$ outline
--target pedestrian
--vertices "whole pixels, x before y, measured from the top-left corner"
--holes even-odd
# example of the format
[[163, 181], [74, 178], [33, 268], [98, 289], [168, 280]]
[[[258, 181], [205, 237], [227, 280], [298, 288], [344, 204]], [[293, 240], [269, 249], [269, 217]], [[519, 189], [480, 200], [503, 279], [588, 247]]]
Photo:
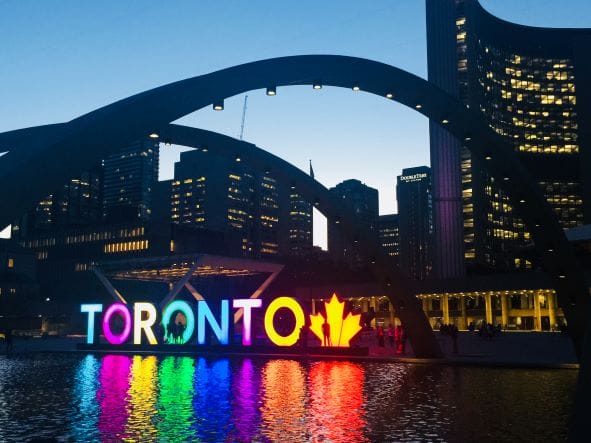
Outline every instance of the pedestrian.
[[395, 344], [395, 335], [394, 328], [391, 323], [390, 325], [389, 323], [387, 334], [388, 332], [389, 343], [391, 348], [394, 348]]
[[323, 338], [323, 346], [332, 346], [332, 344], [330, 334], [330, 326], [326, 319], [322, 326]]
[[452, 341], [452, 350], [453, 354], [458, 354], [458, 329], [456, 325], [452, 324], [449, 328], [449, 334]]
[[402, 325], [401, 328], [401, 339], [402, 343], [401, 348], [401, 354], [405, 354], [405, 349], [406, 345], [407, 335], [404, 327]]
[[403, 330], [401, 325], [397, 325], [395, 331], [396, 350], [396, 354], [401, 354], [402, 352], [402, 340]]
[[379, 326], [377, 330], [378, 346], [381, 347], [385, 347], [385, 335], [383, 326]]

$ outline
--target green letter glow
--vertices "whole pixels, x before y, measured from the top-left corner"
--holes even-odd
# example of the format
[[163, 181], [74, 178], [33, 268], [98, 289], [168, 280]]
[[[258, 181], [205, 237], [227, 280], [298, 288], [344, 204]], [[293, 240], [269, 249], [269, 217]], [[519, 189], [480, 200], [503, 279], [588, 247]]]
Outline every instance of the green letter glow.
[[205, 344], [205, 319], [209, 323], [220, 344], [227, 345], [229, 341], [228, 337], [229, 335], [228, 331], [229, 327], [229, 300], [221, 300], [221, 326], [216, 320], [206, 301], [200, 300], [198, 303], [198, 344]]
[[[134, 334], [133, 343], [137, 345], [141, 344], [142, 329], [143, 329], [150, 345], [154, 345], [158, 344], [153, 332], [152, 327], [156, 321], [157, 317], [156, 309], [153, 304], [144, 302], [134, 303]], [[147, 318], [142, 321], [142, 313], [147, 313]]]
[[88, 313], [87, 332], [87, 344], [94, 344], [94, 327], [95, 323], [94, 318], [94, 314], [98, 312], [102, 312], [102, 304], [82, 304], [80, 312], [84, 312]]
[[[181, 311], [185, 315], [186, 321], [186, 327], [183, 333], [182, 338], [182, 344], [187, 343], [190, 339], [194, 331], [195, 324], [195, 320], [192, 308], [190, 306], [188, 303], [182, 300], [176, 300], [167, 305], [163, 312], [162, 321], [162, 325], [167, 329], [172, 315], [175, 311]], [[169, 334], [171, 332], [167, 330]]]

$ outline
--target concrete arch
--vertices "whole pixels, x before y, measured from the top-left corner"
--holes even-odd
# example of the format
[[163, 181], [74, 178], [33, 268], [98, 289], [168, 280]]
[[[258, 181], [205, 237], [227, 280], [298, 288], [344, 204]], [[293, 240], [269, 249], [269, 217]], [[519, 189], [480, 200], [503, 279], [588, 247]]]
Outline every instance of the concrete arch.
[[487, 159], [487, 169], [502, 185], [531, 233], [545, 268], [553, 277], [559, 301], [571, 328], [572, 336], [578, 355], [582, 356], [583, 338], [589, 303], [586, 284], [579, 265], [552, 211], [534, 182], [509, 145], [488, 127], [482, 116], [432, 84], [416, 76], [386, 64], [358, 58], [329, 55], [311, 55], [278, 58], [249, 63], [162, 86], [116, 102], [68, 122], [46, 141], [41, 137], [32, 137], [28, 149], [3, 149], [3, 139], [0, 135], [0, 151], [10, 151], [0, 159], [0, 199], [3, 209], [0, 215], [0, 226], [5, 226], [44, 196], [46, 189], [59, 186], [62, 182], [123, 146], [154, 132], [163, 134], [170, 122], [217, 101], [249, 90], [279, 86], [320, 84], [349, 88], [358, 87], [364, 91], [395, 100], [444, 125], [448, 131], [464, 142], [473, 154]]

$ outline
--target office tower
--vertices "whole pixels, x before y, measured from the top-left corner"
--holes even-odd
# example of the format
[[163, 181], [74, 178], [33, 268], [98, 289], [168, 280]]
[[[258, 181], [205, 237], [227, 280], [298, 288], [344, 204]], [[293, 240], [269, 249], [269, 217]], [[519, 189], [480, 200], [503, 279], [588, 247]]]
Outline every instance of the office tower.
[[399, 265], [400, 245], [399, 220], [399, 214], [388, 214], [386, 215], [380, 215], [378, 222], [380, 247], [382, 252], [393, 258], [397, 266]]
[[152, 190], [158, 180], [159, 160], [159, 143], [148, 139], [135, 143], [108, 157], [104, 161], [104, 205], [103, 210], [106, 222], [111, 223], [150, 219]]
[[16, 222], [12, 226], [12, 239], [21, 240], [42, 233], [46, 233], [56, 229], [73, 228], [84, 226], [95, 223], [102, 219], [102, 186], [103, 176], [102, 165], [98, 165], [89, 171], [84, 171], [77, 177], [70, 180], [54, 192], [43, 199]]
[[[378, 243], [378, 216], [379, 212], [378, 191], [355, 179], [350, 179], [344, 181], [332, 188], [330, 188], [330, 192], [339, 200], [343, 202], [343, 204], [347, 209], [352, 210], [359, 224], [366, 229], [369, 229], [374, 232], [376, 247]], [[333, 259], [356, 265], [362, 265], [365, 258], [360, 256], [353, 239], [345, 238], [337, 225], [333, 223], [329, 223], [328, 228], [328, 250]]]
[[[591, 29], [544, 29], [512, 24], [494, 17], [482, 8], [477, 0], [427, 0], [427, 27], [429, 80], [464, 102], [469, 108], [482, 113], [493, 130], [504, 137], [512, 145], [542, 191], [564, 228], [570, 228], [591, 221], [591, 205], [588, 160], [591, 95], [591, 66], [588, 55]], [[435, 269], [440, 277], [453, 277], [461, 274], [460, 260], [463, 254], [468, 267], [502, 269], [529, 268], [531, 264], [520, 251], [529, 241], [529, 235], [500, 186], [483, 170], [486, 159], [475, 157], [435, 122], [430, 122], [436, 240]]]
[[307, 255], [311, 252], [313, 243], [312, 231], [313, 229], [312, 204], [304, 199], [295, 185], [291, 185], [289, 197], [290, 206], [289, 211], [289, 255], [299, 257]]
[[413, 279], [422, 280], [430, 276], [432, 267], [432, 254], [433, 232], [431, 182], [430, 169], [425, 166], [403, 169], [401, 175], [397, 177], [397, 184], [396, 191], [398, 204], [399, 218], [400, 252], [400, 269]]
[[298, 255], [308, 242], [311, 248], [311, 213], [311, 206], [301, 199], [295, 188], [290, 188], [278, 182], [270, 171], [258, 170], [243, 161], [232, 160], [214, 155], [202, 149], [181, 153], [181, 160], [175, 164], [175, 177], [172, 183], [171, 206], [172, 223], [201, 228], [224, 233], [227, 239], [238, 238], [240, 251], [234, 251], [244, 256], [253, 257], [267, 257], [291, 255]]

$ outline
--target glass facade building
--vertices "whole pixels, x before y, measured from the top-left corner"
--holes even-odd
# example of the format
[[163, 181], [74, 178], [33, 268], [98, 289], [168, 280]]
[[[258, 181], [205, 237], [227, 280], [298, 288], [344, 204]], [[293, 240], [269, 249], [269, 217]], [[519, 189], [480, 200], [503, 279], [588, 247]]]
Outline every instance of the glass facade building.
[[108, 157], [104, 161], [104, 216], [112, 221], [149, 220], [152, 209], [152, 189], [158, 181], [159, 161], [159, 143], [151, 140], [146, 140], [135, 143]]
[[400, 269], [411, 278], [417, 280], [423, 280], [431, 275], [432, 265], [433, 230], [432, 207], [431, 172], [429, 167], [422, 166], [420, 167], [402, 169], [402, 175], [397, 177], [396, 193], [398, 202], [399, 218], [400, 252]]
[[[514, 148], [565, 229], [589, 223], [590, 188], [586, 172], [589, 168], [589, 149], [591, 68], [586, 51], [591, 40], [591, 30], [534, 28], [509, 23], [493, 16], [483, 9], [477, 0], [427, 0], [427, 15], [429, 80], [459, 98], [470, 108], [483, 113], [493, 130], [504, 137]], [[532, 264], [522, 250], [530, 241], [529, 234], [499, 185], [484, 171], [485, 158], [477, 158], [435, 122], [430, 122], [431, 154], [434, 182], [434, 202], [436, 233], [435, 270], [440, 277], [457, 277], [465, 271], [462, 262], [470, 268], [504, 270], [532, 268]], [[463, 223], [449, 222], [453, 217]]]
[[[358, 222], [361, 225], [375, 233], [375, 243], [377, 246], [378, 237], [379, 201], [377, 190], [366, 185], [360, 181], [355, 179], [350, 179], [342, 182], [329, 190], [336, 198], [343, 202], [345, 206], [349, 208], [356, 217]], [[353, 239], [345, 239], [337, 223], [329, 223], [327, 232], [328, 236], [328, 250], [333, 259], [347, 263], [357, 265], [361, 265], [364, 261], [355, 246]]]
[[202, 149], [181, 153], [181, 161], [175, 164], [175, 178], [172, 183], [171, 196], [171, 221], [176, 224], [223, 232], [226, 237], [237, 238], [240, 244], [240, 256], [253, 257], [299, 255], [303, 251], [310, 250], [312, 245], [311, 216], [311, 205], [303, 201], [295, 188], [289, 189], [277, 181], [269, 171], [258, 171], [239, 159], [231, 160], [210, 154]]
[[388, 214], [386, 215], [380, 215], [378, 220], [380, 247], [382, 252], [393, 258], [397, 264], [399, 264], [400, 248], [400, 235], [399, 214]]

